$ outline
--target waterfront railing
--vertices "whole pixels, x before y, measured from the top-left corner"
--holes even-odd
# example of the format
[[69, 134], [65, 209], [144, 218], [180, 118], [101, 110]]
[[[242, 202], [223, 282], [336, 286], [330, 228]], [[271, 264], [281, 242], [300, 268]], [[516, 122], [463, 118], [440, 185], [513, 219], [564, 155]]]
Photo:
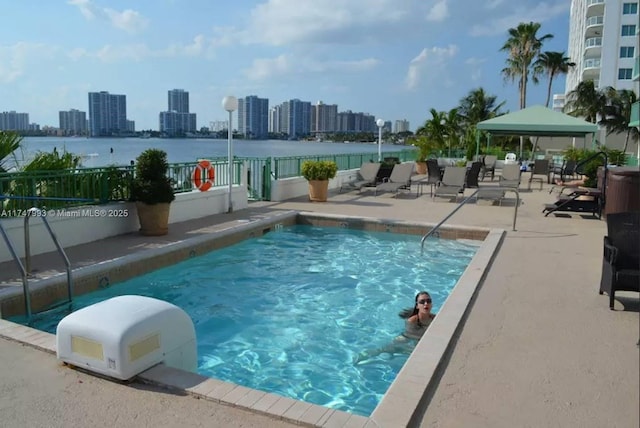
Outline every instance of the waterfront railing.
[[[135, 172], [135, 166], [107, 166], [105, 167], [39, 171], [25, 171], [0, 173], [0, 216], [9, 217], [19, 216], [28, 209], [34, 207], [43, 209], [66, 208], [88, 205], [95, 205], [131, 200], [131, 185]], [[247, 165], [247, 177], [248, 199], [253, 200], [270, 200], [271, 181], [301, 176], [301, 165], [306, 160], [328, 160], [335, 161], [339, 170], [358, 169], [363, 162], [373, 161], [377, 153], [262, 158], [235, 157], [233, 164], [233, 184], [241, 184], [242, 165]], [[172, 181], [175, 193], [191, 192], [193, 188], [191, 176], [198, 161], [169, 164], [168, 175]], [[228, 187], [228, 159], [224, 157], [207, 158], [211, 163], [215, 172], [213, 187]], [[411, 150], [384, 153], [385, 158], [391, 157], [403, 161], [413, 160], [415, 151]]]

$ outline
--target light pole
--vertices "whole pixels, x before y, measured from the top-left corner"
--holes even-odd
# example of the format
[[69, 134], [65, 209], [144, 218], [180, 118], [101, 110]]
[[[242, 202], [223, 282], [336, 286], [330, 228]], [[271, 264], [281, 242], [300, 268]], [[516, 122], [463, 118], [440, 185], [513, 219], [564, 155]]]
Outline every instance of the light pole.
[[233, 212], [232, 199], [233, 171], [233, 160], [232, 131], [232, 114], [238, 107], [238, 101], [236, 97], [232, 96], [225, 96], [222, 101], [222, 106], [229, 113], [228, 128], [228, 209], [228, 213]]
[[381, 162], [382, 158], [381, 150], [382, 142], [382, 127], [383, 129], [385, 123], [383, 119], [379, 118], [378, 120], [377, 118], [376, 124], [378, 128], [378, 162]]

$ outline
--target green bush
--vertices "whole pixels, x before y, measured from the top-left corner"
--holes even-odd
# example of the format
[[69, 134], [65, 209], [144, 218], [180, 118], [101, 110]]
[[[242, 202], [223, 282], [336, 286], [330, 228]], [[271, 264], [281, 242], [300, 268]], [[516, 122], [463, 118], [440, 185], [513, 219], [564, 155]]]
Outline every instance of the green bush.
[[301, 169], [302, 176], [309, 181], [314, 180], [319, 180], [321, 181], [330, 179], [335, 177], [337, 173], [338, 169], [337, 164], [332, 161], [314, 161], [308, 160], [303, 163]]
[[161, 203], [171, 203], [175, 198], [171, 180], [167, 175], [168, 168], [167, 155], [165, 151], [158, 149], [147, 149], [139, 155], [135, 166], [136, 172], [132, 185], [132, 200], [142, 202], [151, 205]]

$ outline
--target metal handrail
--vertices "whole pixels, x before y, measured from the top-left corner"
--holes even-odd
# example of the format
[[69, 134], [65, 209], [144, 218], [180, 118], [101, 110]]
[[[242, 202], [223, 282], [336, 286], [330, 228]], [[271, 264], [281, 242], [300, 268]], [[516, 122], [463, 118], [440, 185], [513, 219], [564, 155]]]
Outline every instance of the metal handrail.
[[[46, 217], [46, 211], [33, 207], [26, 211], [24, 222], [25, 252], [25, 266], [24, 270], [27, 276], [30, 274], [31, 259], [30, 250], [29, 219], [34, 216], [41, 218], [53, 241], [59, 253], [62, 257], [64, 261], [67, 274], [67, 283], [68, 299], [67, 304], [72, 302], [73, 289], [71, 267], [70, 262], [64, 250], [60, 244]], [[30, 320], [31, 314], [30, 300], [26, 311], [28, 319]], [[25, 296], [27, 295], [28, 291], [29, 290], [25, 289]], [[25, 297], [25, 304], [27, 304], [27, 298]]]
[[29, 320], [31, 316], [30, 296], [28, 280], [28, 275], [26, 270], [20, 259], [17, 254], [1, 222], [0, 223], [0, 231], [8, 247], [10, 252], [20, 271], [22, 279], [23, 284], [23, 288], [25, 303], [25, 311], [27, 316]]
[[458, 211], [466, 203], [483, 190], [492, 190], [513, 191], [516, 195], [516, 201], [514, 213], [513, 224], [513, 231], [516, 231], [516, 223], [518, 207], [520, 203], [519, 191], [515, 188], [505, 187], [502, 188], [498, 187], [485, 187], [477, 189], [469, 196], [464, 199], [457, 207], [435, 226], [421, 238], [421, 254], [424, 250], [424, 244], [427, 238], [436, 232], [436, 230]]

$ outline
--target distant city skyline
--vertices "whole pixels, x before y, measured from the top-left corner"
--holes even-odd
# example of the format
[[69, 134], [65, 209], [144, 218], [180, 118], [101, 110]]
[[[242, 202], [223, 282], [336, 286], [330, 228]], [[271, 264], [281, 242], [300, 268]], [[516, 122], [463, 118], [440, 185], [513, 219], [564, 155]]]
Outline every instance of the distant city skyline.
[[[4, 8], [0, 37], [0, 111], [28, 112], [32, 123], [57, 127], [60, 111], [88, 111], [86, 93], [103, 91], [127, 95], [127, 116], [140, 129], [158, 129], [158, 113], [166, 110], [166, 91], [177, 87], [189, 92], [190, 113], [197, 113], [197, 129], [227, 118], [220, 100], [229, 94], [240, 98], [251, 95], [269, 99], [272, 106], [292, 99], [338, 105], [341, 111], [365, 112], [388, 121], [407, 119], [413, 130], [424, 123], [430, 109], [449, 110], [473, 89], [481, 87], [505, 103], [506, 110], [518, 109], [518, 83], [504, 81], [501, 72], [508, 54], [499, 51], [508, 36], [508, 29], [528, 21], [541, 22], [540, 34], [552, 33], [555, 37], [543, 45], [545, 50], [566, 52], [568, 44], [569, 1], [565, 0], [477, 1], [469, 0], [323, 0], [248, 0], [240, 2], [211, 2], [206, 0], [139, 2], [120, 0], [25, 0]], [[546, 96], [545, 79], [538, 85], [529, 85], [527, 105], [542, 104]], [[564, 93], [564, 79], [555, 79], [553, 93]]]

